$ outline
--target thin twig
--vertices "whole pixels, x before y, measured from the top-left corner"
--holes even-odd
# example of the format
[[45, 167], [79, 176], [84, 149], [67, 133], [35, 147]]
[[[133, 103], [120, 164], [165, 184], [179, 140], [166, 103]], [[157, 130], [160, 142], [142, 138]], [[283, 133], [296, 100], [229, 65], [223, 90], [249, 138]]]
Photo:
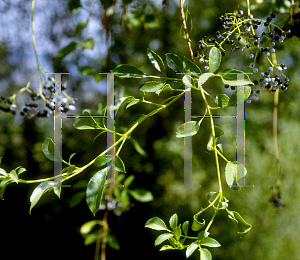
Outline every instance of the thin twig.
[[190, 41], [187, 28], [186, 24], [184, 11], [183, 4], [183, 0], [180, 0], [180, 6], [182, 21], [183, 25], [183, 29], [184, 29], [187, 42], [191, 58], [191, 60], [195, 63], [193, 52], [192, 50]]

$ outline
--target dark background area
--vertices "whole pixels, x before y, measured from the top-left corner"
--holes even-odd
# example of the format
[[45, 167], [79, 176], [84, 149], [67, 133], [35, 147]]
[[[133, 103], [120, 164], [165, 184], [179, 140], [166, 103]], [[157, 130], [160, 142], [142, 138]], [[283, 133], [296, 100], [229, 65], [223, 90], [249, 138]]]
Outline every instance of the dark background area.
[[[152, 49], [161, 56], [165, 64], [165, 53], [174, 53], [182, 59], [189, 56], [186, 40], [180, 36], [181, 19], [178, 1], [103, 1], [82, 0], [79, 9], [71, 11], [67, 1], [52, 1], [36, 0], [35, 15], [35, 29], [38, 53], [41, 66], [49, 71], [69, 72], [67, 93], [78, 98], [76, 114], [86, 108], [96, 113], [100, 105], [105, 108], [105, 77], [97, 83], [93, 76], [79, 74], [77, 67], [89, 66], [100, 72], [106, 72], [120, 64], [131, 64], [149, 74], [159, 75], [147, 57], [147, 48]], [[259, 100], [246, 105], [246, 152], [247, 184], [253, 184], [255, 188], [244, 188], [238, 193], [226, 186], [224, 174], [225, 162], [220, 160], [220, 165], [225, 197], [229, 199], [229, 209], [238, 211], [254, 228], [241, 240], [236, 227], [223, 211], [217, 215], [210, 229], [211, 236], [219, 241], [222, 247], [210, 249], [214, 259], [299, 259], [299, 228], [300, 224], [299, 211], [299, 131], [299, 38], [293, 37], [278, 47], [277, 59], [288, 66], [287, 73], [290, 79], [289, 89], [279, 95], [278, 142], [281, 166], [279, 176], [284, 208], [276, 208], [269, 202], [276, 166], [273, 147], [272, 125], [273, 95], [262, 90]], [[183, 185], [183, 140], [175, 137], [177, 127], [184, 122], [184, 110], [182, 98], [167, 109], [145, 121], [132, 135], [148, 156], [138, 154], [130, 140], [126, 141], [120, 155], [125, 164], [127, 174], [136, 176], [131, 188], [143, 188], [152, 191], [155, 200], [147, 203], [138, 202], [131, 198], [133, 206], [119, 217], [110, 212], [108, 223], [120, 246], [120, 251], [107, 247], [107, 259], [185, 259], [185, 251], [159, 251], [160, 246], [154, 248], [154, 241], [161, 232], [144, 228], [146, 221], [156, 215], [167, 223], [172, 214], [177, 212], [180, 224], [189, 219], [191, 225], [193, 215], [207, 205], [206, 197], [209, 191], [218, 191], [217, 178], [213, 154], [207, 151], [206, 147], [209, 136], [209, 120], [204, 120], [198, 133], [193, 138], [193, 182], [201, 188], [181, 188], [174, 185]], [[0, 201], [1, 244], [2, 254], [1, 259], [66, 259], [94, 259], [95, 244], [85, 246], [79, 229], [86, 221], [103, 218], [103, 211], [98, 211], [95, 218], [89, 210], [84, 197], [80, 203], [72, 208], [73, 196], [85, 190], [75, 185], [80, 181], [88, 182], [96, 171], [96, 167], [91, 167], [65, 184], [73, 186], [63, 188], [60, 200], [52, 192], [45, 194], [29, 214], [30, 196], [37, 184], [10, 184], [5, 191], [4, 200]], [[42, 144], [46, 137], [53, 137], [53, 120], [40, 118], [27, 119], [18, 115], [29, 96], [21, 94], [17, 99], [17, 112], [16, 116], [0, 111], [0, 145], [1, 167], [8, 172], [21, 165], [28, 170], [20, 177], [27, 180], [46, 178], [53, 175], [53, 163], [42, 154]], [[36, 66], [33, 49], [30, 23], [31, 13], [31, 1], [0, 1], [0, 24], [1, 28], [0, 45], [0, 94], [6, 97], [10, 96], [26, 85]], [[198, 51], [198, 41], [205, 37], [215, 37], [215, 31], [220, 30], [219, 15], [239, 9], [246, 11], [246, 1], [189, 1], [189, 10], [194, 23], [190, 35], [194, 52]], [[105, 134], [93, 141], [98, 132], [91, 130], [81, 131], [72, 127], [74, 119], [63, 119], [63, 157], [68, 159], [71, 153], [77, 153], [72, 160], [77, 166], [83, 166], [106, 149]], [[275, 22], [282, 26], [289, 21], [288, 1], [250, 1], [253, 15], [264, 20], [273, 10], [278, 13]], [[225, 133], [221, 140], [226, 157], [235, 160], [235, 119], [220, 119], [215, 122]], [[249, 51], [231, 53], [230, 47], [222, 60], [221, 69], [231, 67], [249, 72]], [[142, 79], [115, 79], [116, 98], [131, 95], [141, 98], [142, 94], [137, 88], [146, 81]], [[121, 108], [116, 119], [116, 128], [126, 126], [135, 114], [148, 113], [154, 108], [149, 105], [140, 104], [127, 109]], [[95, 39], [94, 49], [77, 49], [63, 59], [54, 58], [57, 52], [72, 41], [79, 43], [91, 37]], [[212, 80], [205, 84], [205, 88], [210, 94], [225, 93], [231, 96], [232, 90], [226, 90], [220, 80]], [[192, 114], [204, 114], [203, 105], [200, 98], [194, 95]], [[170, 92], [163, 92], [158, 96], [147, 92], [146, 99], [158, 103], [170, 96]], [[88, 19], [89, 23], [87, 27], [76, 33], [77, 23]], [[228, 108], [215, 114], [235, 114], [234, 109]], [[114, 2], [115, 8], [108, 21], [104, 19], [111, 9]], [[204, 212], [203, 217], [208, 222], [213, 212]], [[38, 75], [33, 79], [32, 88], [38, 87]], [[171, 69], [167, 69], [167, 76], [178, 77]], [[194, 253], [189, 259], [199, 259], [198, 253]], [[204, 67], [196, 61], [198, 67]], [[262, 61], [261, 68], [266, 65]]]

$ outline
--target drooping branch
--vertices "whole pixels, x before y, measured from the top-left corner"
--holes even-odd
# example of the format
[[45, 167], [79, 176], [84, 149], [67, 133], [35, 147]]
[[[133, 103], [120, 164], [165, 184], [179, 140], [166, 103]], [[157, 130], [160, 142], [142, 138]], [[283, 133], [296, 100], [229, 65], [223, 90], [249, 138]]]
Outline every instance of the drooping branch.
[[189, 37], [187, 28], [186, 23], [184, 11], [183, 4], [184, 1], [182, 0], [180, 0], [180, 8], [182, 20], [183, 27], [185, 34], [189, 50], [191, 58], [191, 60], [195, 63], [193, 52], [191, 47], [191, 43]]

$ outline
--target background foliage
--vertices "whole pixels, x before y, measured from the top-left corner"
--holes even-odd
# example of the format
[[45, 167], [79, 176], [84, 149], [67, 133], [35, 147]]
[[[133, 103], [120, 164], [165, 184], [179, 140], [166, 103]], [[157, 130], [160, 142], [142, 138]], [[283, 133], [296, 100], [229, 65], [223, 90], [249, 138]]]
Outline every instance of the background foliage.
[[[110, 1], [46, 1], [36, 0], [35, 23], [38, 54], [42, 57], [41, 64], [49, 71], [70, 71], [68, 92], [79, 98], [76, 112], [86, 107], [95, 112], [105, 101], [106, 80], [79, 68], [89, 67], [101, 72], [110, 70], [119, 64], [131, 64], [150, 74], [156, 73], [147, 56], [147, 47], [164, 57], [168, 53], [175, 53], [181, 58], [189, 56], [185, 40], [180, 36], [181, 21], [178, 1], [131, 1]], [[238, 208], [240, 213], [252, 226], [251, 232], [241, 241], [229, 219], [217, 216], [210, 230], [212, 236], [218, 239], [222, 247], [211, 249], [214, 259], [296, 259], [299, 254], [299, 205], [300, 195], [298, 187], [299, 149], [298, 141], [299, 125], [299, 72], [299, 38], [287, 39], [277, 59], [283, 60], [287, 66], [291, 83], [288, 91], [280, 93], [278, 130], [279, 150], [282, 170], [280, 174], [282, 198], [285, 208], [275, 208], [269, 201], [276, 166], [273, 152], [272, 119], [273, 96], [263, 91], [258, 101], [246, 106], [246, 165], [248, 172], [246, 180], [248, 184], [254, 184], [255, 188], [244, 188], [239, 193], [225, 187], [224, 191], [233, 208]], [[144, 228], [145, 222], [154, 215], [166, 220], [176, 211], [181, 223], [191, 219], [205, 201], [207, 192], [217, 189], [213, 157], [206, 149], [209, 125], [208, 119], [203, 121], [199, 133], [193, 137], [193, 180], [201, 188], [182, 188], [174, 186], [183, 184], [183, 140], [175, 137], [177, 127], [184, 122], [183, 99], [167, 109], [144, 122], [132, 135], [145, 152], [146, 157], [137, 152], [132, 142], [126, 142], [121, 154], [127, 173], [136, 175], [132, 186], [151, 190], [155, 199], [149, 203], [134, 202], [134, 207], [120, 217], [112, 215], [109, 224], [120, 245], [120, 251], [107, 248], [107, 259], [123, 258], [138, 259], [185, 259], [184, 252], [160, 252], [152, 245], [158, 233]], [[29, 197], [36, 185], [11, 185], [6, 191], [1, 206], [1, 247], [15, 259], [26, 256], [35, 259], [65, 258], [72, 259], [92, 259], [95, 245], [84, 246], [79, 230], [82, 223], [94, 219], [85, 202], [78, 179], [84, 184], [95, 173], [96, 168], [87, 171], [70, 182], [72, 188], [63, 188], [60, 201], [52, 194], [46, 194], [29, 216]], [[30, 27], [30, 1], [6, 1], [1, 3], [0, 72], [1, 95], [8, 96], [26, 84], [35, 67]], [[53, 137], [53, 121], [49, 119], [25, 119], [18, 115], [12, 116], [1, 111], [0, 138], [0, 156], [4, 156], [0, 166], [8, 171], [21, 165], [27, 169], [23, 177], [29, 179], [48, 177], [53, 174], [53, 163], [42, 154], [42, 143], [46, 137]], [[189, 1], [189, 8], [193, 22], [193, 29], [190, 35], [194, 52], [198, 49], [198, 41], [205, 36], [212, 37], [219, 28], [218, 17], [226, 12], [232, 12], [237, 8], [246, 10], [246, 3], [239, 1]], [[63, 123], [63, 154], [67, 157], [74, 152], [78, 153], [73, 159], [79, 165], [83, 165], [105, 149], [105, 136], [98, 138], [93, 145], [95, 134], [92, 130], [86, 131], [83, 139], [82, 132], [72, 127], [72, 119], [66, 119]], [[250, 1], [255, 15], [264, 18], [274, 11], [284, 12], [277, 17], [278, 23], [287, 23], [289, 16], [285, 11], [290, 1]], [[228, 158], [235, 158], [235, 119], [220, 119], [217, 123], [226, 132], [221, 141]], [[144, 80], [116, 79], [116, 98], [133, 93], [142, 96], [138, 89]], [[229, 67], [246, 69], [249, 63], [248, 53], [236, 52], [229, 55], [229, 50], [224, 57], [221, 69]], [[133, 115], [149, 112], [150, 108], [143, 104], [127, 109], [119, 109], [116, 127], [126, 126]], [[93, 49], [77, 49], [63, 59], [55, 55], [72, 41], [79, 43], [94, 37]], [[220, 81], [210, 80], [204, 88], [212, 94], [226, 92]], [[194, 96], [192, 114], [202, 114], [203, 106]], [[157, 104], [168, 95], [164, 92], [158, 97], [150, 93], [147, 97], [156, 99]], [[89, 19], [89, 24], [80, 30], [79, 23]], [[222, 174], [224, 179], [225, 163], [221, 161]], [[235, 114], [234, 110], [227, 109], [226, 114]], [[101, 211], [96, 214], [97, 220], [102, 218]], [[112, 33], [107, 42], [107, 29]], [[171, 70], [167, 69], [167, 74], [176, 76]], [[194, 254], [192, 260], [199, 256]]]

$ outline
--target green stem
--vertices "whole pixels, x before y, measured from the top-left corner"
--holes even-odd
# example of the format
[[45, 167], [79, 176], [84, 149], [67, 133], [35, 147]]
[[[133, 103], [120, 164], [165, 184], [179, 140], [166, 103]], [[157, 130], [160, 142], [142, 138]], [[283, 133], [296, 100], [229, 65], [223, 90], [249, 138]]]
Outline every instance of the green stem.
[[[173, 103], [177, 100], [184, 95], [185, 91], [183, 91], [183, 92], [177, 95], [176, 97], [166, 104], [152, 111], [138, 121], [123, 135], [121, 137], [118, 141], [104, 151], [100, 154], [94, 159], [84, 166], [75, 171], [74, 173], [66, 177], [63, 181], [67, 180], [77, 175], [86, 169], [90, 166], [94, 164], [95, 160], [100, 156], [104, 155], [105, 154], [116, 146], [120, 143], [122, 142], [121, 147], [129, 135], [133, 132], [135, 128], [139, 125], [145, 120], [151, 116], [152, 116], [171, 105]], [[19, 179], [20, 184], [21, 183], [35, 183], [54, 180], [54, 179], [60, 177], [65, 176], [69, 173], [65, 173], [63, 174], [43, 179], [33, 180], [25, 180]], [[118, 155], [120, 151], [120, 148], [117, 153]], [[187, 90], [190, 91], [190, 90], [191, 89]]]
[[34, 29], [34, 12], [35, 0], [32, 0], [32, 7], [31, 22], [32, 34], [32, 38], [33, 42], [34, 50], [35, 55], [38, 68], [38, 70], [40, 70], [40, 66], [39, 64], [37, 52], [36, 47], [36, 43]]
[[214, 126], [214, 122], [213, 120], [211, 111], [205, 96], [204, 90], [203, 89], [201, 85], [201, 88], [200, 88], [203, 99], [206, 105], [206, 108], [210, 116], [211, 125], [212, 131], [213, 143], [213, 147], [215, 155], [215, 158], [217, 170], [218, 179], [219, 189], [220, 194], [222, 192], [221, 177], [220, 172], [218, 159], [218, 155], [216, 147], [215, 132]]
[[217, 211], [215, 211], [212, 217], [205, 230], [207, 232], [213, 222], [214, 219], [217, 213]]
[[228, 161], [225, 157], [221, 152], [217, 150], [217, 152], [227, 163]]
[[247, 0], [247, 5], [248, 15], [250, 15], [250, 4], [249, 0]]

